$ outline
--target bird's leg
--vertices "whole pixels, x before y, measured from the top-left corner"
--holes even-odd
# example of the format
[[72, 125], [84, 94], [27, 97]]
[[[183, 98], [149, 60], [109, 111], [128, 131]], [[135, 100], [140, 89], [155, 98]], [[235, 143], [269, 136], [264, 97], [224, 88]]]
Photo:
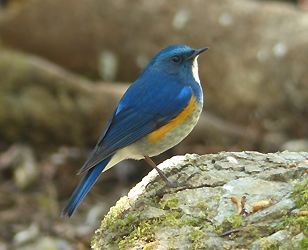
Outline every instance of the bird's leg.
[[149, 156], [145, 156], [145, 161], [151, 166], [155, 169], [156, 169], [158, 173], [165, 182], [167, 186], [172, 187], [172, 184], [167, 178], [164, 174], [163, 171], [160, 170], [152, 160]]
[[[178, 187], [187, 186], [191, 186], [192, 185], [188, 184], [187, 183], [188, 180], [181, 182], [177, 182], [181, 175], [179, 175], [179, 176], [175, 181], [171, 182], [169, 181], [165, 175], [162, 170], [159, 169], [149, 156], [143, 156], [146, 158], [144, 158], [147, 163], [155, 169], [156, 169], [158, 173], [164, 181], [168, 187]], [[189, 179], [193, 176], [191, 176], [187, 179]]]

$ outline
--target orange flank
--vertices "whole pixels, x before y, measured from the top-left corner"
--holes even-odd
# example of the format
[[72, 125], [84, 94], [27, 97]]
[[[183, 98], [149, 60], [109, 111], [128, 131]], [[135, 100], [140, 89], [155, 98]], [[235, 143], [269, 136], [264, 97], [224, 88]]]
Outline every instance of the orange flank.
[[177, 126], [181, 123], [194, 111], [195, 107], [195, 101], [196, 99], [193, 94], [191, 98], [191, 99], [187, 106], [186, 107], [177, 117], [172, 120], [167, 124], [161, 127], [148, 135], [148, 140], [153, 143], [155, 143], [161, 140], [167, 133], [172, 131], [176, 129]]

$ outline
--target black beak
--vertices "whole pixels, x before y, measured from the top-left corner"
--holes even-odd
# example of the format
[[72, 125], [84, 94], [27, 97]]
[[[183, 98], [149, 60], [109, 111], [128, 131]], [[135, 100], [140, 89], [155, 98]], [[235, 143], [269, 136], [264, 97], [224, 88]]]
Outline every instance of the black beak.
[[210, 48], [206, 47], [201, 49], [195, 50], [195, 54], [194, 52], [195, 56], [196, 56], [202, 53], [208, 49]]
[[194, 58], [202, 53], [208, 49], [210, 48], [206, 47], [205, 48], [194, 50], [192, 55], [188, 57], [189, 58], [187, 59]]

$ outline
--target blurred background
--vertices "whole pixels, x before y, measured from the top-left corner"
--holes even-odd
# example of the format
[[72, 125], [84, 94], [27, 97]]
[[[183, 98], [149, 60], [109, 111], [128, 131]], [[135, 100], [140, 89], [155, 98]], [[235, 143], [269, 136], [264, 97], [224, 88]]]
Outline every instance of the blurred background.
[[91, 238], [104, 216], [120, 197], [124, 195], [152, 169], [143, 161], [124, 161], [102, 175], [70, 219], [60, 216], [63, 207], [83, 176], [75, 176], [94, 147], [110, 116], [127, 87], [137, 79], [142, 70], [155, 54], [170, 44], [185, 44], [193, 48], [211, 47], [199, 59], [199, 72], [204, 92], [204, 111], [196, 128], [181, 144], [153, 159], [157, 164], [174, 155], [190, 153], [204, 154], [225, 151], [255, 150], [260, 152], [291, 151], [308, 151], [308, 0], [275, 1], [247, 0], [205, 0], [185, 1], [149, 0], [145, 1], [103, 0], [0, 0], [0, 210], [0, 250], [17, 249], [21, 250], [51, 249], [89, 249]]

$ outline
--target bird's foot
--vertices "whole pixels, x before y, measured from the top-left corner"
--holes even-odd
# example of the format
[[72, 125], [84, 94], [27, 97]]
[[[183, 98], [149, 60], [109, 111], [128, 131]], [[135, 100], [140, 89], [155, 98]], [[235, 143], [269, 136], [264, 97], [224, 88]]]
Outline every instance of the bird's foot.
[[163, 179], [165, 182], [167, 187], [171, 188], [182, 187], [191, 187], [192, 185], [188, 183], [189, 180], [197, 174], [201, 174], [197, 172], [196, 172], [191, 175], [185, 180], [181, 182], [178, 182], [178, 181], [182, 176], [184, 174], [179, 174], [177, 178], [172, 182], [167, 179]]
[[[187, 182], [196, 174], [200, 174], [197, 172], [188, 177], [188, 179], [184, 181], [180, 182], [178, 182], [179, 178], [183, 175], [181, 174], [179, 174], [175, 181], [172, 182], [168, 180], [163, 171], [159, 169], [149, 156], [145, 156], [145, 161], [151, 165], [158, 173], [161, 178], [166, 184], [166, 186], [162, 189], [165, 189], [165, 187], [174, 188], [178, 187], [193, 186]], [[184, 165], [183, 168], [187, 166], [194, 166], [190, 163], [188, 163]], [[151, 183], [156, 182], [154, 180], [147, 184], [153, 184]]]

